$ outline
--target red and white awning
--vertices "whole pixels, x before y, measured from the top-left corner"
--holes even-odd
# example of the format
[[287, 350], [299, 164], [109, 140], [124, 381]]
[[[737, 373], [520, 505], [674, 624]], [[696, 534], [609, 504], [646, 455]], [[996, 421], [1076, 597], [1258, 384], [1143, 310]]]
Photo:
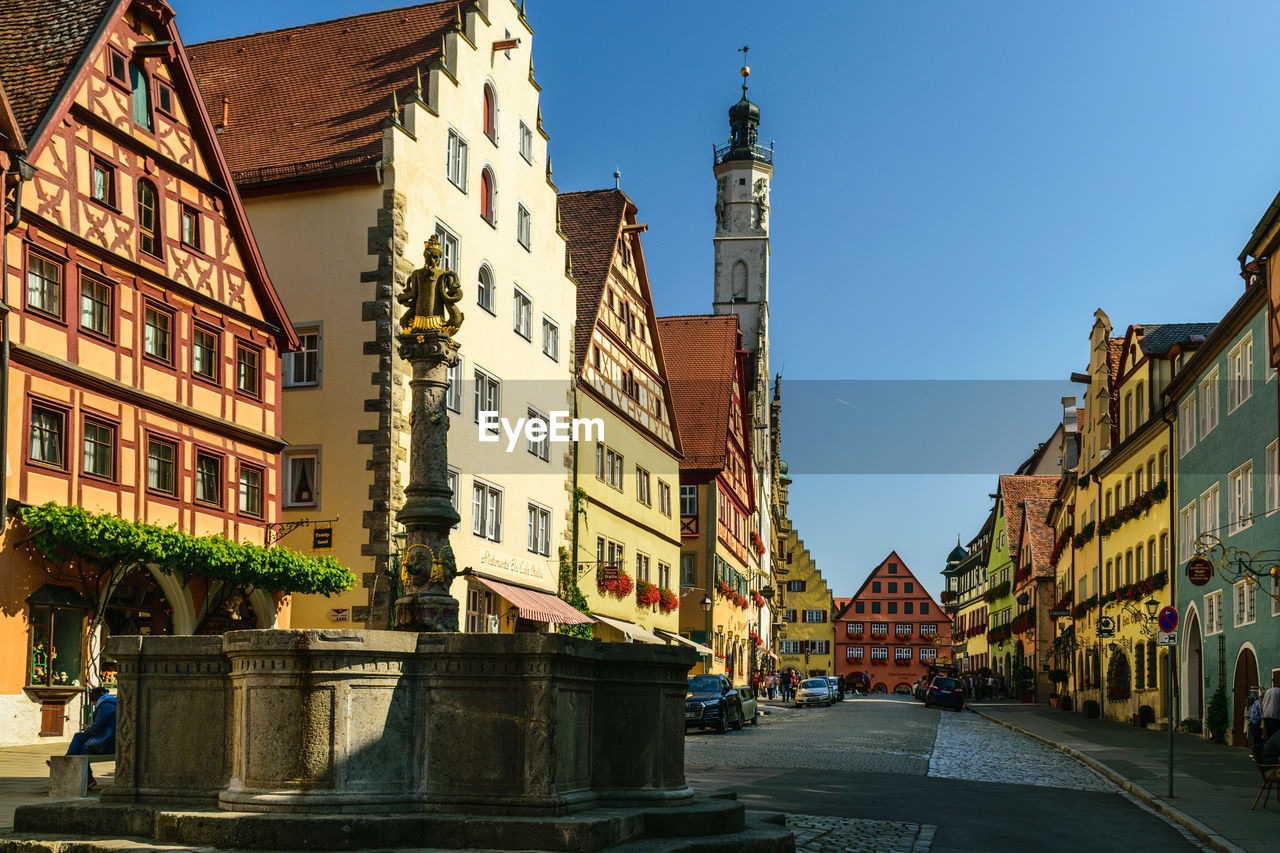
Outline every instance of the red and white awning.
[[592, 622], [591, 618], [578, 611], [557, 597], [545, 592], [508, 584], [477, 575], [476, 579], [487, 588], [509, 602], [516, 607], [521, 617], [532, 621], [562, 624], [586, 624]]

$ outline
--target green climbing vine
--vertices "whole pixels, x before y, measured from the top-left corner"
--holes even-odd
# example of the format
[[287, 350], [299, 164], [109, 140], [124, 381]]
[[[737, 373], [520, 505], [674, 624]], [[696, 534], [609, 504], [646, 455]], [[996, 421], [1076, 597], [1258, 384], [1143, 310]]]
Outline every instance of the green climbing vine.
[[[566, 548], [560, 547], [559, 552], [560, 573], [559, 580], [559, 592], [561, 599], [580, 612], [586, 612], [589, 606], [577, 583], [576, 572]], [[562, 624], [558, 625], [558, 632], [565, 635], [587, 639], [593, 639], [591, 623], [574, 625]]]
[[188, 579], [197, 576], [273, 592], [304, 593], [328, 595], [352, 589], [356, 581], [352, 572], [331, 557], [309, 557], [281, 547], [266, 548], [248, 543], [234, 542], [219, 536], [193, 536], [172, 528], [131, 521], [106, 513], [92, 513], [80, 508], [48, 503], [21, 510], [22, 523], [33, 533], [29, 543], [49, 559], [55, 561], [88, 560], [109, 569], [149, 566], [163, 573]]

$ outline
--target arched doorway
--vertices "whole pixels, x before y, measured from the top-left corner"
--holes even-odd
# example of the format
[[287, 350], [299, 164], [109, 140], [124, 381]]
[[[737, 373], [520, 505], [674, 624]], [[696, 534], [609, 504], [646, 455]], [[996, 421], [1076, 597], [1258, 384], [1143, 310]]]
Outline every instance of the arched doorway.
[[1183, 663], [1183, 694], [1185, 703], [1183, 716], [1204, 720], [1204, 681], [1203, 638], [1197, 613], [1192, 609], [1186, 630], [1187, 648]]
[[1247, 746], [1247, 732], [1245, 722], [1245, 705], [1249, 688], [1260, 685], [1257, 660], [1251, 648], [1242, 647], [1235, 662], [1233, 689], [1232, 742], [1236, 746]]
[[878, 682], [872, 687], [871, 692], [874, 694], [887, 694], [887, 686], [882, 682]]
[[1128, 656], [1122, 651], [1117, 649], [1113, 652], [1108, 664], [1106, 682], [1106, 697], [1109, 702], [1122, 702], [1129, 700], [1132, 690], [1132, 672]]
[[901, 695], [912, 695], [912, 686], [906, 683], [900, 683], [894, 687], [894, 694]]

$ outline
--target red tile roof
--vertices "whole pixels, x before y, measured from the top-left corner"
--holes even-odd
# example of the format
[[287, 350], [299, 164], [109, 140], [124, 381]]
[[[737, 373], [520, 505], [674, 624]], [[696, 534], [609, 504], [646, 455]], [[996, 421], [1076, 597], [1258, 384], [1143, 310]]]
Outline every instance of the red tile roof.
[[118, 0], [0, 0], [0, 81], [7, 91], [10, 106], [19, 128], [29, 143], [33, 143], [37, 126], [54, 105], [55, 100], [75, 71], [77, 62], [102, 24], [107, 12]]
[[[0, 81], [0, 152], [22, 152], [26, 150], [25, 138], [13, 113], [2, 81]], [[3, 169], [8, 170], [9, 164], [4, 162]]]
[[576, 368], [581, 369], [586, 356], [623, 222], [629, 208], [634, 212], [635, 206], [621, 190], [609, 189], [559, 194], [558, 200], [561, 229], [566, 238], [573, 278], [577, 284], [577, 305], [575, 329], [575, 346]]
[[1002, 475], [999, 480], [999, 487], [1006, 524], [1006, 531], [1011, 551], [1016, 552], [1016, 544], [1021, 541], [1024, 519], [1024, 502], [1031, 500], [1042, 500], [1051, 501], [1054, 497], [1060, 476], [1028, 476]]
[[215, 122], [221, 122], [223, 98], [228, 98], [228, 123], [218, 136], [238, 184], [254, 184], [289, 176], [323, 174], [371, 165], [381, 157], [381, 121], [387, 116], [393, 91], [404, 101], [414, 91], [416, 72], [421, 71], [426, 86], [428, 65], [440, 55], [444, 35], [454, 24], [458, 3], [439, 2], [347, 17], [285, 29], [192, 45], [186, 48], [204, 99]]
[[1024, 507], [1024, 514], [1027, 527], [1027, 537], [1030, 545], [1033, 575], [1040, 577], [1053, 577], [1054, 569], [1049, 561], [1054, 545], [1054, 531], [1048, 522], [1048, 515], [1054, 500], [1039, 498], [1025, 500]]
[[721, 470], [725, 466], [729, 435], [733, 383], [737, 375], [738, 327], [736, 315], [729, 314], [658, 317], [658, 328], [683, 455], [681, 470]]

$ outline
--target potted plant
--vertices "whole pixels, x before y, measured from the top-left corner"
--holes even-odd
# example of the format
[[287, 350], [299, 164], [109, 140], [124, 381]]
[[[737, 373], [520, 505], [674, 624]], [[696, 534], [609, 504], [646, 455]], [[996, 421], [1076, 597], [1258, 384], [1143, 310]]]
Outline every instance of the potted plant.
[[1139, 707], [1137, 715], [1137, 725], [1143, 727], [1155, 722], [1156, 717], [1154, 709], [1149, 705], [1144, 704]]
[[1100, 706], [1096, 700], [1088, 699], [1082, 704], [1082, 708], [1084, 715], [1087, 719], [1098, 719], [1100, 712]]
[[1055, 692], [1050, 695], [1050, 706], [1056, 708], [1061, 708], [1063, 698], [1061, 694], [1065, 693], [1065, 686], [1070, 674], [1066, 669], [1050, 669], [1048, 672], [1048, 677], [1051, 683], [1055, 684]]
[[1185, 718], [1179, 724], [1178, 731], [1185, 733], [1197, 734], [1201, 734], [1203, 730], [1202, 724], [1200, 718]]
[[1225, 743], [1225, 733], [1228, 727], [1227, 699], [1225, 694], [1224, 687], [1220, 684], [1212, 696], [1206, 711], [1205, 723], [1214, 743]]

